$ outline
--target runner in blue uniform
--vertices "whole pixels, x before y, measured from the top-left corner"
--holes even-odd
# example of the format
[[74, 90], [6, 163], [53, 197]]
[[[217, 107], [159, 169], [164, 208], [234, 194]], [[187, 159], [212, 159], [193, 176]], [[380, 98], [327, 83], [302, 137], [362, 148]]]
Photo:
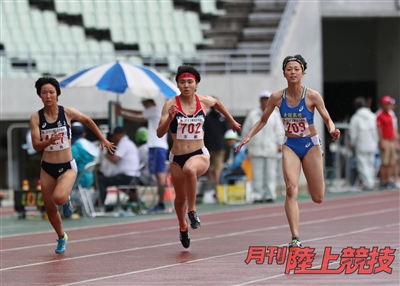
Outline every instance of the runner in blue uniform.
[[51, 77], [40, 77], [35, 84], [36, 91], [45, 106], [42, 109], [32, 115], [30, 119], [30, 128], [33, 146], [36, 151], [44, 151], [42, 156], [40, 177], [42, 197], [49, 221], [58, 235], [56, 253], [64, 253], [68, 236], [63, 230], [61, 217], [58, 211], [58, 206], [62, 206], [64, 217], [70, 217], [72, 214], [72, 207], [69, 195], [74, 184], [77, 172], [77, 165], [72, 157], [71, 146], [71, 120], [76, 120], [82, 122], [90, 128], [100, 140], [102, 148], [107, 148], [112, 153], [115, 149], [114, 144], [106, 140], [97, 126], [91, 118], [75, 109], [64, 106], [58, 105], [58, 98], [61, 93], [60, 87], [58, 81]]
[[188, 65], [183, 65], [178, 68], [176, 76], [177, 85], [181, 94], [169, 100], [164, 104], [161, 117], [157, 131], [157, 137], [163, 137], [170, 130], [173, 141], [173, 145], [169, 155], [170, 165], [170, 171], [176, 195], [174, 203], [180, 229], [180, 238], [182, 245], [187, 249], [190, 245], [190, 240], [186, 218], [187, 211], [191, 228], [196, 229], [200, 228], [201, 224], [196, 212], [195, 201], [196, 203], [197, 177], [202, 175], [208, 170], [210, 162], [209, 153], [207, 149], [204, 145], [204, 134], [203, 130], [205, 118], [208, 109], [212, 106], [226, 117], [230, 124], [232, 130], [240, 130], [240, 124], [235, 121], [220, 101], [213, 97], [198, 95], [195, 93], [201, 78], [197, 70]]
[[325, 187], [323, 167], [323, 153], [320, 142], [314, 122], [314, 114], [315, 108], [319, 112], [333, 140], [337, 140], [340, 136], [340, 132], [334, 125], [326, 108], [322, 97], [318, 92], [303, 86], [301, 80], [305, 73], [307, 67], [307, 63], [301, 55], [287, 56], [282, 63], [283, 74], [287, 81], [288, 87], [284, 89], [273, 93], [269, 99], [268, 104], [259, 121], [255, 123], [252, 129], [242, 141], [236, 149], [236, 152], [264, 127], [273, 110], [277, 107], [279, 107], [285, 129], [285, 138], [283, 143], [282, 156], [282, 164], [286, 190], [285, 210], [287, 217], [292, 237], [289, 248], [302, 248], [299, 236], [299, 212], [297, 200], [298, 192], [298, 184], [301, 168], [302, 168], [308, 184], [308, 188], [312, 199], [315, 203], [321, 203], [324, 197]]

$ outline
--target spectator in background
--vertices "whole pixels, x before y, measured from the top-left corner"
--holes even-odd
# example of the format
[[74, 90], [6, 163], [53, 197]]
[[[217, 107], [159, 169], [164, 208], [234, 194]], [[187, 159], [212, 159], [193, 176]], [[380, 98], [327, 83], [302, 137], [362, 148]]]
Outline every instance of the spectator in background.
[[349, 129], [350, 141], [350, 145], [356, 157], [356, 165], [358, 176], [362, 183], [364, 190], [373, 190], [375, 183], [375, 170], [374, 168], [375, 152], [378, 146], [378, 137], [376, 121], [376, 116], [366, 105], [366, 100], [362, 97], [357, 97], [354, 102], [354, 107], [356, 111], [350, 119]]
[[167, 134], [159, 138], [157, 137], [156, 132], [161, 115], [161, 109], [156, 104], [154, 100], [150, 98], [143, 98], [142, 102], [144, 109], [143, 111], [129, 109], [123, 108], [119, 105], [116, 106], [117, 113], [126, 119], [138, 122], [148, 122], [148, 133], [147, 144], [149, 149], [148, 156], [148, 164], [150, 173], [156, 176], [158, 188], [158, 204], [153, 209], [147, 210], [150, 212], [161, 212], [165, 211], [164, 199], [164, 195], [166, 183], [166, 164], [168, 149]]
[[227, 180], [230, 185], [231, 183], [229, 177], [232, 176], [243, 176], [245, 175], [244, 171], [242, 167], [243, 160], [247, 157], [245, 145], [238, 153], [234, 152], [237, 146], [240, 142], [238, 141], [239, 137], [237, 133], [231, 129], [230, 129], [224, 133], [224, 137], [226, 144], [229, 148], [229, 155], [227, 160], [226, 165], [221, 175], [220, 183], [224, 185]]
[[[280, 115], [277, 109], [274, 109], [264, 128], [259, 131], [247, 145], [247, 153], [250, 159], [252, 167], [252, 177], [253, 199], [255, 203], [265, 202], [272, 203], [276, 200], [277, 158], [282, 149], [282, 145], [285, 133]], [[259, 96], [260, 107], [251, 111], [246, 118], [243, 125], [242, 134], [248, 134], [253, 126], [259, 119], [263, 113], [267, 105], [271, 92], [265, 89]]]
[[135, 136], [136, 142], [138, 145], [139, 158], [140, 170], [141, 175], [140, 178], [140, 182], [141, 184], [146, 186], [151, 185], [155, 185], [156, 181], [155, 175], [150, 173], [149, 169], [148, 158], [149, 148], [147, 143], [148, 133], [148, 129], [145, 127], [140, 127], [136, 132]]
[[103, 205], [106, 199], [107, 193], [107, 187], [112, 186], [125, 185], [129, 185], [134, 179], [139, 183], [140, 172], [139, 167], [139, 155], [138, 150], [134, 142], [129, 139], [122, 127], [116, 126], [111, 134], [112, 140], [117, 146], [117, 148], [114, 154], [106, 153], [106, 158], [117, 166], [118, 174], [113, 176], [107, 177], [104, 174], [100, 173], [98, 178], [101, 201]]
[[204, 127], [204, 137], [205, 147], [209, 150], [210, 156], [210, 166], [206, 174], [208, 180], [214, 182], [218, 183], [220, 181], [221, 173], [223, 169], [223, 165], [225, 156], [225, 143], [224, 136], [225, 132], [229, 129], [228, 123], [225, 117], [218, 111], [214, 107], [210, 107], [210, 109], [206, 116]]
[[391, 176], [394, 171], [395, 165], [397, 161], [396, 145], [397, 143], [397, 133], [395, 129], [394, 122], [394, 118], [392, 114], [392, 99], [389, 95], [384, 95], [380, 101], [381, 105], [381, 109], [377, 115], [377, 124], [379, 139], [379, 147], [381, 160], [380, 177], [381, 184], [381, 188], [391, 188], [395, 187], [395, 183], [391, 181]]
[[[74, 122], [71, 127], [72, 135], [72, 145], [71, 149], [72, 153], [72, 156], [75, 160], [78, 168], [77, 179], [79, 178], [85, 166], [89, 163], [93, 162], [99, 154], [99, 149], [90, 141], [86, 139], [86, 132], [82, 123], [80, 122]], [[80, 181], [74, 183], [80, 183], [81, 187], [88, 188], [94, 185], [94, 177], [93, 173], [86, 172], [82, 177]]]
[[395, 130], [397, 135], [396, 150], [397, 155], [397, 159], [394, 166], [394, 179], [395, 187], [400, 188], [399, 171], [399, 162], [400, 142], [400, 136], [398, 126], [398, 119], [395, 112], [396, 108], [396, 101], [393, 97], [392, 99], [392, 111], [391, 113], [393, 117], [393, 122]]

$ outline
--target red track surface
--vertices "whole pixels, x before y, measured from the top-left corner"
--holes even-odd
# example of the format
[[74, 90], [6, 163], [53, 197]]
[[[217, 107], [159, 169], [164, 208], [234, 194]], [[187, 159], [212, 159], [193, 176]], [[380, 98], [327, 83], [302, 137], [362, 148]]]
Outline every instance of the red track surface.
[[[311, 266], [320, 269], [325, 247], [330, 246], [333, 254], [341, 254], [342, 249], [348, 247], [358, 248], [362, 246], [371, 249], [375, 246], [381, 249], [387, 246], [396, 250], [394, 262], [389, 266], [393, 269], [392, 274], [382, 273], [369, 275], [351, 274], [292, 274], [284, 274], [286, 264], [281, 265], [264, 263], [259, 265], [253, 260], [248, 264], [244, 263], [250, 246], [286, 246], [290, 238], [290, 234], [282, 205], [253, 206], [231, 212], [199, 213], [202, 223], [201, 230], [191, 230], [191, 247], [186, 251], [179, 242], [177, 220], [172, 218], [97, 227], [68, 230], [69, 239], [66, 255], [55, 255], [54, 233], [29, 234], [1, 238], [1, 285], [183, 285], [395, 285], [399, 285], [399, 241], [399, 191], [350, 196], [326, 200], [321, 205], [306, 201], [300, 202], [300, 233], [303, 245], [315, 248], [316, 256]], [[339, 259], [331, 262], [329, 269], [339, 268]]]

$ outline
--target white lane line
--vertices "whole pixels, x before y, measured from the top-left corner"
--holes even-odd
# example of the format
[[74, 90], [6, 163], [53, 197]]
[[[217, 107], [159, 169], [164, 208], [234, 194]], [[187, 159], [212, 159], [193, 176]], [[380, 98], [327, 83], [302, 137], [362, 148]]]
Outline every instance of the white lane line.
[[[151, 233], [162, 231], [167, 231], [174, 230], [177, 228], [175, 227], [155, 228], [150, 230], [136, 231], [117, 234], [112, 235], [91, 237], [89, 238], [69, 241], [68, 244], [84, 242], [96, 240], [100, 240], [104, 239], [115, 238], [132, 235], [138, 234]], [[382, 199], [378, 200], [366, 202], [350, 203], [338, 205], [328, 206], [322, 207], [308, 208], [301, 211], [302, 214], [307, 213], [323, 211], [335, 209], [341, 209], [345, 207], [350, 207], [363, 206], [371, 204], [381, 203], [385, 203], [393, 201], [392, 199]], [[285, 216], [284, 212], [280, 210], [272, 213], [258, 215], [252, 216], [244, 216], [240, 218], [235, 218], [235, 221], [245, 221], [250, 220], [270, 218], [270, 217]], [[45, 244], [31, 245], [27, 246], [5, 249], [1, 249], [0, 252], [5, 252], [22, 250], [42, 247], [46, 247], [54, 245], [54, 243], [49, 243]], [[228, 219], [226, 220], [222, 220], [210, 222], [203, 223], [203, 226], [206, 226], [220, 224], [224, 224], [228, 223], [232, 221], [232, 219]]]
[[[61, 286], [68, 286], [81, 284], [103, 280], [114, 278], [118, 278], [124, 276], [136, 274], [145, 272], [154, 271], [161, 269], [169, 268], [177, 266], [181, 266], [185, 264], [200, 262], [208, 260], [216, 259], [236, 255], [243, 254], [249, 251], [247, 250], [242, 251], [220, 255], [213, 256], [189, 261], [181, 263], [177, 263], [156, 267], [150, 268], [134, 271], [101, 277], [79, 281], [74, 282], [60, 285]], [[316, 238], [309, 240], [304, 240], [304, 242], [321, 240], [354, 234], [371, 231], [371, 230], [375, 230], [388, 227], [396, 226], [400, 225], [400, 224], [390, 224], [388, 225], [362, 229], [354, 231], [338, 234]], [[237, 286], [250, 284], [258, 282], [272, 279], [286, 275], [287, 274], [282, 274], [260, 279], [246, 282], [242, 284], [238, 284]], [[286, 246], [286, 244], [283, 244], [278, 247]], [[311, 268], [320, 267], [322, 266], [320, 265]]]
[[[363, 199], [378, 196], [379, 198], [378, 200], [358, 202], [359, 203], [345, 203], [338, 206], [326, 206], [322, 207], [318, 204], [312, 204], [311, 209], [307, 209], [307, 212], [324, 210], [329, 209], [340, 208], [349, 206], [353, 207], [354, 206], [369, 204], [383, 203], [388, 202], [392, 202], [394, 198], [382, 198], [383, 193], [378, 193], [374, 194], [363, 194], [363, 196], [354, 195], [336, 198], [328, 198], [324, 200], [327, 201], [332, 202], [336, 201], [353, 199], [358, 198]], [[151, 215], [147, 215], [147, 219], [140, 220], [136, 221], [122, 222], [116, 222], [114, 221], [109, 223], [91, 226], [87, 226], [68, 228], [66, 226], [65, 230], [77, 230], [86, 229], [103, 228], [107, 228], [111, 226], [115, 226], [128, 225], [148, 222], [165, 220], [175, 218], [175, 216], [161, 217], [151, 217]], [[266, 209], [272, 207], [277, 207], [283, 205], [283, 201], [281, 204], [269, 205], [262, 205], [258, 206], [252, 205], [238, 209], [228, 209], [213, 211], [208, 211], [202, 212], [202, 215], [214, 215], [221, 214], [229, 212], [242, 212], [257, 209]], [[36, 234], [53, 233], [55, 232], [52, 229], [47, 231], [42, 231], [25, 233], [9, 235], [0, 235], [0, 239], [5, 238], [27, 236]], [[299, 200], [299, 206], [312, 203], [312, 201], [307, 201]], [[6, 228], [2, 225], [2, 229]], [[390, 192], [385, 194], [391, 194]], [[306, 211], [302, 211], [302, 213]]]
[[[131, 248], [114, 251], [103, 252], [86, 255], [79, 256], [50, 261], [40, 262], [28, 264], [14, 266], [0, 269], [0, 272], [16, 269], [60, 262], [63, 261], [82, 259], [95, 257], [113, 254], [124, 253], [131, 251], [143, 250], [180, 244], [180, 242], [171, 242], [162, 244]], [[300, 223], [300, 225], [306, 225], [329, 222], [336, 220], [340, 220], [363, 216], [367, 216], [381, 214], [396, 211], [399, 209], [397, 208], [392, 208], [379, 211], [373, 211], [355, 214], [350, 215], [346, 215], [334, 217], [323, 219], [314, 220], [306, 222]], [[277, 229], [286, 228], [288, 224], [284, 224], [270, 227], [253, 229], [244, 231], [218, 235], [195, 239], [192, 241], [202, 241], [235, 236]]]

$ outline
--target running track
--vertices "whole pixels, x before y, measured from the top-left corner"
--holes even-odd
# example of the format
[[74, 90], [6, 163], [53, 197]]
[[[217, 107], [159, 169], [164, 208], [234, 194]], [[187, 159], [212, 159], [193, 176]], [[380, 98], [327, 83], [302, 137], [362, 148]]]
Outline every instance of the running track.
[[[399, 191], [360, 193], [325, 200], [322, 204], [315, 204], [309, 200], [299, 201], [300, 213], [300, 232], [303, 245], [315, 248], [316, 255], [312, 267], [316, 269], [320, 268], [325, 247], [331, 246], [333, 254], [340, 254], [343, 248], [350, 247], [358, 248], [362, 246], [371, 249], [375, 246], [381, 249], [387, 246], [396, 250], [394, 260], [390, 266], [393, 270], [391, 275], [384, 272], [369, 275], [351, 274], [292, 274], [285, 274], [285, 264], [281, 265], [264, 263], [257, 265], [254, 260], [248, 264], [244, 263], [250, 246], [286, 246], [290, 238], [288, 227], [282, 204], [267, 205], [261, 206], [251, 205], [230, 211], [218, 211], [198, 214], [202, 221], [202, 228], [198, 230], [190, 230], [191, 246], [187, 251], [182, 247], [178, 238], [178, 230], [176, 218], [166, 217], [123, 223], [91, 227], [67, 229], [69, 239], [66, 255], [58, 255], [54, 253], [55, 243], [54, 233], [49, 231], [38, 233], [1, 237], [1, 255], [0, 284], [5, 285], [181, 285], [399, 285], [399, 246], [400, 242], [399, 233], [400, 216], [399, 209]], [[329, 269], [339, 268], [339, 259], [331, 262]]]

